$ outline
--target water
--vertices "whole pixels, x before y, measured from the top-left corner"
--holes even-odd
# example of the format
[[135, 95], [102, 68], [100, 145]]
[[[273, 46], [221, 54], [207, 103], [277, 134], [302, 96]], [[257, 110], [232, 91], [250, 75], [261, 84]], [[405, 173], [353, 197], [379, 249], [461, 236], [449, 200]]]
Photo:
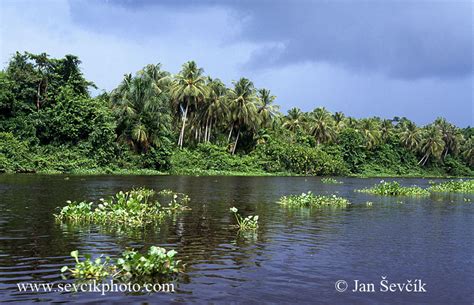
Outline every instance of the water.
[[[370, 186], [381, 179], [341, 178], [343, 185], [323, 185], [318, 177], [231, 177], [115, 176], [76, 176], [0, 175], [0, 302], [89, 302], [112, 303], [117, 302], [144, 303], [226, 303], [253, 304], [257, 303], [346, 304], [473, 304], [474, 203], [465, 202], [464, 198], [474, 199], [473, 195], [438, 195], [423, 199], [411, 198], [388, 198], [355, 193], [354, 189]], [[62, 279], [59, 270], [64, 264], [73, 265], [69, 252], [76, 249], [83, 253], [118, 255], [127, 247], [148, 248], [151, 244], [177, 250], [180, 258], [187, 264], [186, 272], [177, 279], [175, 293], [132, 294], [110, 293], [103, 296], [99, 293], [18, 292], [17, 283], [37, 282], [62, 283], [75, 281]], [[68, 200], [95, 200], [135, 186], [145, 186], [158, 189], [168, 188], [191, 195], [191, 209], [168, 221], [158, 230], [131, 233], [110, 231], [96, 226], [88, 227], [61, 226], [55, 223], [52, 214]], [[348, 208], [336, 210], [288, 210], [275, 203], [281, 195], [310, 191], [315, 193], [336, 194], [347, 197], [354, 204]], [[427, 293], [385, 292], [378, 291], [382, 275], [392, 282], [420, 279], [426, 284]], [[234, 205], [245, 215], [260, 215], [260, 228], [256, 234], [238, 235], [229, 209]], [[375, 293], [351, 292], [354, 280], [375, 283]], [[427, 186], [428, 179], [398, 179], [402, 184]], [[349, 291], [337, 292], [334, 285], [337, 280], [347, 280]], [[372, 208], [365, 205], [367, 200], [374, 202]]]

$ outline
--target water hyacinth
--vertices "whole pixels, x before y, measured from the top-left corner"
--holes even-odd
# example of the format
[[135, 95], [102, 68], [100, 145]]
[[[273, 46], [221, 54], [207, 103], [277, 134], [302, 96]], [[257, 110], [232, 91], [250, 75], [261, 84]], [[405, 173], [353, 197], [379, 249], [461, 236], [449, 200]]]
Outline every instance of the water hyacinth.
[[437, 192], [458, 193], [474, 193], [474, 180], [464, 180], [460, 179], [462, 180], [453, 180], [437, 184], [432, 184], [432, 186], [428, 189], [432, 192]]
[[118, 259], [116, 265], [119, 270], [118, 276], [128, 278], [149, 276], [147, 277], [170, 275], [175, 274], [182, 271], [184, 268], [180, 260], [176, 260], [175, 256], [177, 252], [173, 250], [166, 251], [166, 249], [160, 247], [152, 246], [146, 255], [143, 255], [136, 251], [132, 250], [128, 250], [123, 253], [121, 258]]
[[379, 183], [370, 188], [361, 189], [355, 191], [359, 192], [385, 196], [429, 196], [430, 192], [427, 190], [417, 186], [404, 187], [400, 185], [397, 181], [387, 182], [383, 180]]
[[76, 263], [75, 267], [71, 268], [67, 266], [61, 268], [62, 273], [70, 272], [74, 278], [85, 279], [99, 279], [107, 277], [119, 278], [126, 280], [136, 277], [144, 277], [167, 276], [173, 275], [183, 271], [184, 267], [180, 260], [177, 260], [175, 256], [177, 252], [173, 250], [167, 251], [164, 248], [153, 246], [149, 249], [147, 254], [143, 255], [134, 250], [127, 250], [123, 252], [121, 257], [114, 261], [107, 257], [103, 259], [103, 255], [96, 259], [92, 260], [90, 255], [87, 254], [79, 261], [79, 254], [77, 250], [71, 252], [71, 256], [75, 259]]
[[329, 196], [319, 195], [315, 195], [310, 191], [307, 193], [303, 193], [300, 195], [294, 195], [284, 196], [280, 198], [279, 203], [288, 207], [321, 207], [328, 206], [341, 207], [345, 207], [351, 203], [345, 198], [334, 195]]
[[70, 268], [67, 266], [62, 267], [61, 270], [62, 273], [69, 271], [73, 277], [77, 278], [86, 279], [100, 279], [108, 276], [114, 268], [110, 263], [110, 257], [105, 257], [101, 256], [93, 260], [89, 254], [84, 255], [84, 257], [80, 262], [79, 257], [79, 252], [76, 250], [72, 251], [70, 255], [75, 259], [76, 263], [75, 268]]
[[107, 200], [101, 198], [98, 203], [75, 202], [67, 201], [68, 205], [62, 208], [60, 212], [54, 215], [57, 220], [62, 222], [66, 221], [73, 222], [87, 222], [103, 224], [105, 223], [120, 224], [131, 226], [139, 226], [160, 220], [173, 213], [187, 209], [184, 204], [189, 202], [189, 197], [183, 193], [164, 194], [171, 197], [167, 206], [162, 205], [159, 201], [155, 199], [156, 192], [150, 189], [140, 188], [125, 192], [121, 191], [114, 196]]
[[341, 184], [344, 182], [340, 181], [339, 181], [333, 178], [322, 178], [321, 181], [322, 183], [327, 184]]
[[238, 213], [238, 209], [234, 207], [233, 206], [230, 210], [234, 215], [237, 221], [239, 229], [242, 230], [254, 230], [258, 229], [258, 222], [259, 216], [257, 215], [253, 216], [251, 215], [244, 218]]

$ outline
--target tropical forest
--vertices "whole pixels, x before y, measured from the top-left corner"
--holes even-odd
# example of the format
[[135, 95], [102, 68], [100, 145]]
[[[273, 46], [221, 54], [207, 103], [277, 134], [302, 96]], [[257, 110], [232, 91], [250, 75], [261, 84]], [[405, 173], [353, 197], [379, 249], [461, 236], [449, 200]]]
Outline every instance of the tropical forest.
[[103, 174], [119, 173], [205, 175], [245, 175], [384, 176], [472, 176], [474, 172], [474, 127], [457, 127], [441, 117], [426, 125], [418, 125], [406, 117], [382, 118], [378, 117], [356, 118], [320, 107], [307, 112], [294, 108], [281, 112], [271, 91], [265, 88], [257, 88], [250, 79], [243, 77], [228, 84], [209, 74], [194, 61], [185, 62], [177, 75], [163, 70], [160, 63], [147, 65], [138, 71], [124, 75], [121, 83], [111, 91], [99, 91], [93, 81], [85, 78], [81, 70], [81, 61], [77, 56], [67, 55], [62, 58], [53, 58], [46, 53], [38, 54], [16, 52], [0, 75], [0, 172]]

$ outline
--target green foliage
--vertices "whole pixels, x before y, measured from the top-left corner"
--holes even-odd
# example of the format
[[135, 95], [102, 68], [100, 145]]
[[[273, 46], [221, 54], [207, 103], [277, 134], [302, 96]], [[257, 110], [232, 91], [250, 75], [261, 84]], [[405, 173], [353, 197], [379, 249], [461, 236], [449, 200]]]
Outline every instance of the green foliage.
[[5, 172], [18, 171], [16, 172], [30, 171], [32, 168], [31, 163], [31, 159], [27, 143], [21, 141], [16, 138], [10, 133], [0, 132], [0, 172]]
[[152, 246], [146, 255], [143, 255], [133, 250], [125, 251], [117, 261], [116, 266], [120, 271], [119, 272], [120, 277], [126, 278], [141, 277], [151, 277], [159, 275], [162, 276], [172, 275], [180, 272], [183, 270], [183, 266], [180, 260], [177, 260], [175, 256], [177, 252], [173, 250], [166, 251], [166, 249], [160, 247]]
[[474, 193], [474, 180], [464, 180], [460, 179], [462, 180], [453, 180], [446, 182], [441, 183], [432, 185], [429, 189], [429, 191], [434, 192], [458, 193]]
[[54, 215], [56, 219], [61, 222], [90, 222], [94, 223], [133, 226], [141, 226], [162, 220], [165, 217], [173, 213], [188, 209], [183, 205], [189, 201], [188, 195], [179, 193], [167, 194], [164, 197], [170, 197], [167, 206], [163, 206], [159, 201], [154, 199], [156, 192], [150, 189], [140, 188], [125, 192], [121, 191], [114, 196], [107, 200], [101, 199], [95, 204], [92, 202], [75, 202], [68, 201], [66, 206], [61, 209], [59, 213]]
[[341, 150], [342, 156], [349, 169], [353, 173], [360, 173], [362, 165], [366, 163], [366, 156], [367, 150], [365, 149], [363, 136], [354, 129], [348, 128], [343, 130], [340, 134], [338, 138], [338, 144]]
[[437, 175], [472, 176], [474, 161], [474, 128], [460, 129], [441, 118], [425, 126], [419, 126], [405, 118], [383, 119], [376, 117], [358, 119], [347, 117], [342, 112], [332, 113], [321, 106], [307, 113], [292, 107], [285, 116], [278, 112], [278, 106], [274, 104], [276, 97], [266, 88], [256, 88], [251, 80], [242, 77], [229, 88], [221, 81], [204, 74], [204, 70], [192, 61], [185, 63], [177, 76], [163, 70], [160, 64], [148, 65], [133, 75], [128, 73], [116, 89], [92, 98], [87, 90], [95, 85], [84, 78], [80, 68], [81, 61], [75, 56], [67, 55], [62, 58], [51, 58], [48, 54], [15, 53], [5, 69], [0, 72], [0, 139], [0, 171], [17, 172], [92, 172], [115, 173], [122, 171], [154, 170], [167, 171], [179, 174], [282, 174], [310, 175], [415, 176]]
[[284, 196], [280, 198], [279, 203], [285, 206], [290, 207], [304, 207], [309, 208], [313, 207], [317, 208], [330, 206], [331, 207], [345, 207], [351, 203], [347, 199], [334, 195], [330, 196], [316, 195], [309, 191], [308, 193], [303, 193], [300, 195], [294, 195]]
[[171, 159], [171, 172], [178, 174], [197, 174], [201, 171], [215, 170], [226, 171], [249, 172], [260, 172], [261, 170], [256, 166], [257, 160], [251, 156], [244, 156], [232, 155], [224, 148], [216, 145], [205, 143], [200, 143], [194, 150], [186, 149], [175, 151]]
[[230, 210], [234, 215], [238, 224], [239, 229], [243, 231], [254, 230], [258, 229], [258, 222], [259, 216], [257, 215], [254, 216], [250, 215], [244, 218], [238, 213], [238, 209], [234, 207], [230, 208]]
[[360, 192], [372, 194], [376, 195], [389, 196], [429, 196], [430, 194], [428, 190], [421, 188], [417, 186], [405, 187], [401, 186], [397, 181], [387, 182], [382, 180], [380, 183], [375, 185], [371, 188], [362, 189], [356, 191]]
[[83, 259], [79, 260], [79, 254], [78, 250], [72, 251], [71, 256], [75, 259], [76, 263], [75, 267], [71, 268], [67, 266], [61, 268], [62, 273], [69, 271], [73, 277], [80, 279], [101, 279], [107, 277], [119, 278], [123, 280], [127, 280], [131, 278], [145, 277], [168, 276], [176, 274], [182, 271], [184, 267], [180, 260], [175, 259], [177, 252], [173, 250], [167, 251], [164, 248], [153, 246], [152, 245], [145, 256], [133, 250], [125, 250], [122, 254], [115, 262], [108, 257], [103, 258], [103, 255], [95, 259], [91, 259], [89, 254], [85, 254]]
[[76, 251], [72, 251], [70, 255], [75, 259], [76, 263], [75, 268], [70, 268], [67, 266], [61, 267], [61, 272], [64, 273], [67, 271], [71, 272], [72, 276], [76, 278], [83, 279], [99, 279], [107, 277], [111, 272], [113, 270], [113, 266], [110, 265], [110, 257], [105, 257], [101, 256], [93, 260], [89, 254], [84, 255], [84, 259], [81, 261], [79, 261], [79, 254], [78, 250], [74, 250]]
[[257, 147], [255, 154], [262, 164], [264, 170], [270, 172], [289, 172], [298, 174], [315, 175], [343, 175], [349, 172], [340, 154], [336, 152], [330, 155], [324, 151], [319, 147], [310, 147], [303, 145], [297, 145], [287, 142], [270, 140], [266, 143]]

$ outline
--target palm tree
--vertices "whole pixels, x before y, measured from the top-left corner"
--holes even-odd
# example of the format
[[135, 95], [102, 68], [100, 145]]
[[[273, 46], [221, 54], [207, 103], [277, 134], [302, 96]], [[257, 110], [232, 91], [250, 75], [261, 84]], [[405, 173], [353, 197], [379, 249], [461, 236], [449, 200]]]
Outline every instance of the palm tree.
[[213, 79], [209, 77], [207, 81], [207, 85], [209, 89], [209, 94], [202, 109], [200, 117], [202, 122], [205, 122], [205, 126], [204, 141], [209, 142], [212, 134], [212, 129], [218, 122], [223, 120], [227, 116], [229, 111], [226, 99], [227, 89], [225, 85], [218, 79]]
[[393, 133], [393, 124], [391, 120], [385, 119], [381, 122], [380, 127], [381, 138], [386, 142], [388, 140]]
[[345, 115], [341, 112], [335, 112], [333, 116], [334, 122], [335, 122], [335, 126], [337, 131], [341, 131], [345, 126]]
[[232, 148], [232, 154], [234, 154], [236, 149], [242, 128], [245, 128], [249, 130], [255, 130], [260, 123], [257, 108], [258, 101], [253, 83], [249, 80], [245, 78], [241, 78], [238, 82], [233, 82], [234, 88], [229, 90], [228, 95], [229, 104], [231, 115], [231, 127], [229, 135], [229, 141], [234, 129], [237, 129], [237, 133], [234, 144]]
[[366, 118], [368, 119], [363, 119], [359, 122], [360, 124], [359, 129], [362, 134], [364, 138], [366, 143], [366, 148], [371, 149], [380, 143], [381, 135], [380, 131], [380, 127], [377, 121], [374, 119]]
[[404, 124], [403, 130], [400, 134], [400, 140], [403, 145], [407, 148], [412, 151], [416, 151], [419, 147], [421, 143], [421, 133], [418, 127], [413, 122], [409, 121]]
[[257, 111], [261, 118], [262, 125], [266, 127], [270, 125], [270, 123], [274, 121], [274, 119], [278, 114], [279, 106], [274, 104], [273, 103], [276, 97], [271, 94], [270, 90], [266, 89], [258, 89], [258, 95], [259, 105]]
[[310, 127], [310, 131], [311, 135], [315, 137], [318, 145], [322, 143], [328, 143], [334, 141], [336, 137], [335, 129], [334, 125], [334, 121], [330, 113], [324, 108], [316, 108], [310, 115], [309, 123]]
[[451, 153], [455, 156], [459, 151], [460, 143], [464, 140], [462, 135], [460, 131], [456, 127], [449, 123], [443, 118], [437, 118], [433, 124], [439, 129], [442, 134], [442, 137], [445, 144], [443, 151], [443, 159], [446, 158], [447, 154]]
[[303, 127], [304, 121], [304, 116], [302, 111], [298, 108], [291, 108], [288, 112], [288, 114], [284, 117], [284, 121], [282, 125], [282, 127], [283, 127], [293, 132], [295, 132]]
[[445, 144], [443, 140], [443, 136], [440, 130], [434, 126], [430, 126], [424, 131], [423, 139], [421, 145], [421, 152], [423, 156], [418, 163], [419, 164], [425, 165], [430, 156], [433, 156], [438, 159], [441, 155]]
[[182, 148], [184, 141], [184, 135], [186, 124], [188, 118], [190, 107], [194, 109], [198, 108], [200, 102], [204, 101], [208, 94], [208, 89], [206, 85], [206, 79], [203, 75], [204, 71], [202, 68], [198, 68], [197, 64], [193, 61], [190, 61], [182, 65], [182, 69], [180, 72], [175, 78], [171, 86], [171, 94], [175, 102], [175, 105], [182, 118], [182, 124], [178, 142], [178, 146]]
[[463, 156], [467, 162], [471, 167], [474, 166], [474, 137], [472, 136], [467, 140], [465, 142], [462, 149], [463, 153]]
[[117, 118], [117, 132], [119, 136], [119, 140], [127, 143], [136, 150], [142, 152], [147, 150], [150, 145], [159, 146], [166, 141], [170, 127], [171, 121], [168, 104], [168, 98], [163, 89], [156, 85], [155, 80], [142, 70], [137, 73], [137, 76], [133, 77], [129, 74], [125, 76], [123, 81], [117, 88], [113, 90], [110, 97], [114, 113]]

